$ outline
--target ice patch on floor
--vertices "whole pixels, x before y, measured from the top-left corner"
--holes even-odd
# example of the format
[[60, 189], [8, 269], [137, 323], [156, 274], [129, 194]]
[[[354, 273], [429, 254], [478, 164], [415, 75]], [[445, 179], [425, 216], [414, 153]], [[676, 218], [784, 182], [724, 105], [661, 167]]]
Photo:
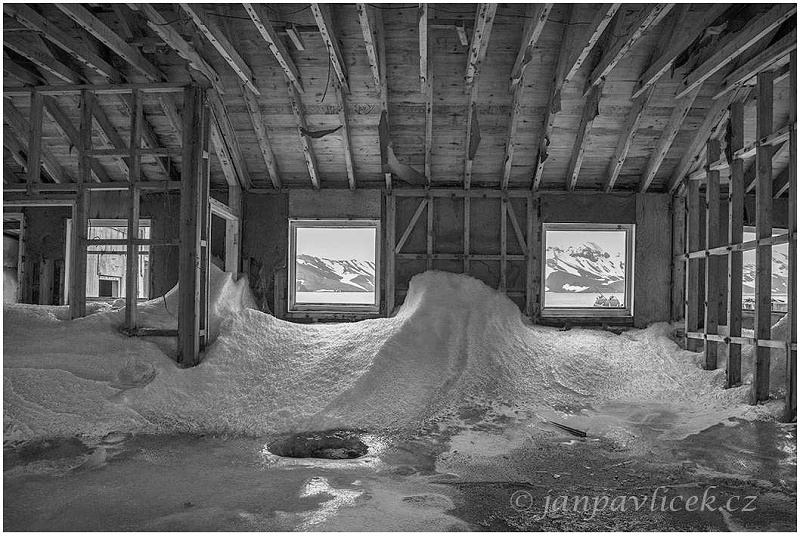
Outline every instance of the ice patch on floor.
[[[672, 327], [665, 323], [617, 335], [603, 331], [579, 329], [564, 331], [526, 324], [516, 305], [508, 297], [465, 275], [432, 271], [413, 277], [405, 302], [394, 317], [341, 324], [293, 324], [255, 310], [247, 282], [215, 269], [212, 277], [210, 312], [212, 331], [219, 333], [198, 367], [181, 370], [155, 343], [120, 334], [124, 311], [103, 311], [75, 321], [64, 321], [64, 308], [4, 304], [4, 440], [13, 442], [55, 435], [102, 436], [114, 431], [165, 433], [184, 432], [234, 433], [258, 436], [281, 432], [351, 428], [376, 432], [411, 430], [430, 425], [470, 427], [500, 403], [511, 413], [561, 412], [565, 421], [604, 433], [599, 409], [605, 404], [640, 405], [657, 404], [673, 417], [660, 433], [670, 437], [684, 436], [733, 417], [750, 419], [767, 417], [775, 411], [774, 405], [750, 407], [747, 402], [748, 387], [724, 390], [724, 371], [702, 371], [701, 355], [681, 350], [670, 338]], [[176, 290], [139, 306], [143, 326], [168, 328], [176, 326], [177, 298]], [[464, 408], [476, 414], [464, 423]]]

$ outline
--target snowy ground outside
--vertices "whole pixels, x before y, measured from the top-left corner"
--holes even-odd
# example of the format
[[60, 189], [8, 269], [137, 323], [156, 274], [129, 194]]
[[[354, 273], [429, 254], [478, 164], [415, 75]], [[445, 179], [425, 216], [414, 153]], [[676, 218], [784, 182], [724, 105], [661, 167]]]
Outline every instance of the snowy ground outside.
[[[748, 386], [723, 390], [724, 370], [703, 371], [701, 355], [680, 350], [667, 323], [621, 333], [576, 329], [564, 331], [526, 324], [512, 301], [472, 277], [432, 271], [413, 278], [404, 305], [394, 317], [343, 324], [296, 325], [253, 310], [247, 282], [215, 270], [210, 311], [215, 339], [198, 367], [180, 370], [173, 361], [175, 343], [169, 338], [134, 339], [119, 333], [123, 312], [98, 304], [94, 315], [69, 322], [67, 308], [4, 304], [4, 519], [7, 528], [19, 530], [409, 530], [522, 529], [530, 530], [768, 528], [790, 530], [796, 526], [796, 427], [775, 422], [783, 404], [748, 405]], [[716, 492], [733, 494], [746, 483], [770, 515], [726, 511], [700, 516], [658, 512], [594, 516], [575, 513], [542, 517], [509, 502], [521, 489], [540, 502], [549, 493], [648, 490], [665, 485], [669, 495], [703, 493], [703, 485], [718, 485]], [[280, 458], [263, 448], [278, 433], [348, 427], [378, 438], [366, 458], [338, 461]], [[176, 293], [140, 305], [143, 326], [175, 327]], [[773, 353], [773, 385], [781, 386], [781, 357]], [[574, 437], [552, 422], [583, 431], [587, 437]], [[743, 371], [752, 371], [752, 354], [744, 353]]]
[[296, 291], [296, 300], [298, 304], [367, 304], [372, 305], [375, 300], [375, 292], [340, 292], [324, 291], [310, 292]]
[[624, 307], [624, 293], [587, 293], [577, 292], [573, 293], [559, 292], [545, 292], [545, 307], [560, 307], [564, 308], [575, 307], [594, 307], [598, 297], [602, 296], [608, 300], [612, 297], [616, 297], [620, 305], [616, 307]]

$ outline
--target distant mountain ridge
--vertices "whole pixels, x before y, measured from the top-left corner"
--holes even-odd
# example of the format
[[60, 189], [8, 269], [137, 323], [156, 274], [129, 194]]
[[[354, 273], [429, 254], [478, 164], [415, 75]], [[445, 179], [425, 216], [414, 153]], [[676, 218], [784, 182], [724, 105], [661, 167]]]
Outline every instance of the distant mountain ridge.
[[[771, 286], [773, 294], [786, 294], [788, 291], [788, 276], [789, 270], [788, 255], [777, 251], [773, 251], [772, 260], [772, 271]], [[743, 292], [746, 294], [755, 294], [755, 277], [756, 269], [755, 262], [743, 262]]]
[[620, 293], [625, 291], [625, 259], [621, 256], [612, 256], [600, 246], [593, 242], [584, 243], [564, 249], [553, 246], [547, 247], [547, 257], [545, 269], [545, 282], [547, 291], [559, 293], [576, 293], [587, 292]]
[[296, 290], [302, 292], [327, 291], [356, 292], [375, 292], [375, 262], [350, 259], [352, 260], [336, 260], [299, 253], [296, 257]]

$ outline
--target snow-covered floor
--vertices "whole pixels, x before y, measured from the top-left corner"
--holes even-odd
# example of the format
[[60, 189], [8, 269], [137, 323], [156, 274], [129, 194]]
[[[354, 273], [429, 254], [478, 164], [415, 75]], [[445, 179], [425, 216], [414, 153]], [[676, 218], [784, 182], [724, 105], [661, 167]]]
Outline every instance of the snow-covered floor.
[[[594, 330], [563, 331], [526, 324], [513, 302], [472, 277], [432, 271], [413, 278], [406, 301], [396, 316], [353, 323], [305, 325], [288, 323], [254, 310], [246, 281], [215, 271], [210, 314], [215, 339], [198, 367], [182, 370], [173, 363], [174, 342], [167, 338], [134, 339], [119, 333], [123, 311], [106, 310], [69, 322], [66, 308], [4, 304], [4, 519], [10, 528], [51, 530], [134, 529], [367, 529], [442, 530], [472, 528], [532, 528], [530, 512], [512, 511], [501, 524], [477, 517], [475, 501], [485, 500], [504, 513], [515, 488], [565, 486], [568, 491], [591, 482], [605, 490], [621, 479], [630, 488], [653, 487], [677, 474], [701, 482], [747, 476], [769, 483], [782, 512], [796, 488], [796, 430], [773, 422], [783, 405], [778, 401], [759, 406], [748, 406], [748, 386], [723, 390], [724, 370], [702, 371], [701, 355], [681, 350], [671, 339], [672, 327], [664, 323], [618, 335]], [[383, 446], [366, 458], [344, 462], [309, 462], [276, 458], [262, 449], [271, 436], [284, 432], [335, 428], [361, 429]], [[175, 327], [175, 291], [139, 307], [143, 327]], [[689, 523], [696, 528], [759, 522], [731, 514]], [[586, 439], [568, 435], [550, 420], [587, 432]], [[719, 438], [738, 446], [729, 465]], [[796, 515], [773, 516], [780, 527], [796, 525]], [[711, 449], [724, 459], [696, 461]], [[38, 504], [36, 517], [26, 509], [31, 500]], [[751, 433], [762, 439], [757, 445], [746, 445]], [[629, 527], [653, 521], [645, 515]]]

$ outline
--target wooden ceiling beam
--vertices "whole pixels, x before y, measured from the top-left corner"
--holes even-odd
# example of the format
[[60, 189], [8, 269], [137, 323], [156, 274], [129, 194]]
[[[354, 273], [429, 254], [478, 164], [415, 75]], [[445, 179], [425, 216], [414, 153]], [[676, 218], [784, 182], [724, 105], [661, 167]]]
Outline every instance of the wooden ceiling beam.
[[428, 8], [427, 3], [419, 3], [418, 13], [419, 45], [419, 66], [420, 90], [423, 94], [427, 92], [428, 78]]
[[740, 31], [732, 34], [723, 42], [719, 44], [715, 51], [709, 58], [686, 75], [683, 80], [680, 88], [676, 94], [676, 98], [682, 97], [689, 91], [709, 78], [749, 49], [765, 36], [777, 28], [797, 12], [797, 4], [777, 4], [767, 12], [753, 21], [749, 21]]
[[[600, 8], [586, 31], [586, 38], [583, 42], [583, 46], [575, 52], [574, 58], [567, 58], [568, 64], [563, 75], [565, 83], [570, 81], [581, 67], [591, 51], [604, 33], [607, 27], [611, 22], [622, 4], [620, 3], [613, 3], [611, 4], [600, 4]], [[570, 41], [576, 41], [575, 37], [576, 31], [573, 31]], [[570, 49], [566, 53], [571, 54]]]
[[433, 65], [429, 60], [427, 67], [428, 71], [427, 86], [426, 90], [425, 133], [425, 155], [424, 168], [425, 176], [428, 186], [431, 186], [432, 176], [432, 164], [433, 132], [434, 110], [433, 102], [434, 100], [434, 88]]
[[332, 67], [344, 91], [349, 93], [349, 86], [346, 68], [333, 21], [333, 15], [329, 4], [311, 3], [311, 9], [324, 43], [327, 49]]
[[305, 93], [298, 69], [291, 58], [285, 46], [270, 22], [266, 9], [261, 4], [243, 3], [244, 7], [257, 29], [262, 38], [267, 43], [270, 50], [283, 70], [287, 78], [295, 87], [298, 92]]
[[310, 137], [306, 134], [307, 130], [307, 126], [305, 118], [305, 114], [302, 103], [295, 87], [291, 82], [287, 82], [287, 89], [301, 144], [304, 157], [312, 184], [315, 189], [320, 189], [320, 180], [312, 145]]
[[468, 55], [468, 60], [466, 68], [465, 81], [467, 87], [471, 87], [475, 82], [478, 76], [480, 68], [485, 57], [487, 50], [495, 15], [498, 6], [495, 2], [491, 4], [483, 3], [478, 5], [475, 20], [475, 25]]
[[150, 29], [157, 35], [195, 70], [207, 78], [214, 89], [220, 94], [224, 94], [220, 76], [216, 71], [201, 55], [194, 46], [186, 41], [152, 5], [144, 3], [140, 4], [128, 4], [132, 9], [137, 10], [144, 16]]
[[517, 55], [511, 74], [511, 80], [509, 89], [509, 93], [514, 93], [518, 84], [520, 84], [524, 75], [524, 71], [533, 58], [533, 51], [543, 30], [548, 17], [553, 6], [552, 2], [541, 4], [529, 4], [527, 17], [529, 17], [524, 32], [520, 49]]
[[25, 68], [13, 61], [4, 48], [3, 53], [3, 72], [9, 76], [15, 78], [23, 84], [29, 86], [38, 86], [47, 82], [37, 73], [33, 72], [29, 69]]
[[342, 148], [344, 154], [349, 187], [352, 192], [356, 187], [356, 180], [352, 154], [350, 130], [346, 96], [342, 88], [339, 84], [334, 84], [334, 90], [336, 95], [337, 103], [339, 110], [339, 117], [342, 128], [341, 132]]
[[[612, 191], [624, 165], [634, 137], [644, 113], [654, 92], [655, 83], [633, 100], [633, 106], [629, 112], [607, 172], [603, 187], [603, 191], [608, 193]], [[687, 21], [691, 4], [682, 4], [673, 14], [662, 34], [652, 54], [651, 59], [659, 57], [667, 50], [674, 35], [680, 33], [680, 29]]]
[[720, 89], [714, 97], [716, 99], [744, 84], [744, 83], [753, 78], [760, 72], [767, 70], [780, 60], [786, 57], [793, 51], [797, 49], [797, 32], [795, 27], [791, 32], [773, 44], [764, 48], [761, 52], [731, 73], [725, 77], [720, 85]]
[[221, 129], [216, 117], [212, 115], [210, 122], [209, 139], [211, 145], [216, 155], [226, 181], [229, 187], [240, 188], [239, 183], [233, 163], [233, 159], [228, 148], [222, 138]]
[[[671, 10], [674, 4], [648, 4], [642, 11], [634, 24], [630, 26], [626, 34], [616, 39], [609, 49], [605, 50], [601, 59], [590, 75], [583, 94], [588, 95], [590, 88], [600, 84], [601, 80], [605, 79], [619, 62], [634, 46], [639, 39], [651, 28], [656, 26]], [[619, 11], [616, 17], [624, 17], [625, 13]]]
[[70, 84], [80, 84], [84, 82], [83, 77], [79, 76], [68, 66], [64, 64], [53, 56], [44, 44], [42, 40], [37, 34], [21, 35], [5, 32], [3, 35], [3, 42], [6, 47], [35, 64], [41, 69], [63, 81]]
[[[73, 146], [78, 147], [80, 143], [80, 134], [67, 115], [60, 107], [54, 97], [48, 96], [43, 96], [43, 100], [44, 108], [47, 113], [54, 121], [58, 129], [62, 134]], [[91, 158], [91, 170], [93, 178], [98, 182], [111, 182], [111, 179], [107, 171], [96, 158]]]
[[26, 4], [19, 4], [3, 3], [3, 9], [5, 13], [30, 30], [36, 32], [70, 54], [86, 68], [113, 82], [121, 82], [124, 78], [119, 70], [90, 50], [86, 43], [78, 40], [68, 35], [60, 29], [52, 22], [47, 20]]
[[[92, 111], [94, 118], [98, 125], [98, 133], [104, 143], [111, 146], [116, 149], [123, 150], [128, 148], [128, 144], [124, 141], [110, 120], [100, 104], [100, 100], [96, 98], [95, 103]], [[129, 158], [116, 159], [121, 171], [127, 180], [130, 180]], [[148, 138], [144, 134], [145, 130], [150, 130], [149, 125], [146, 121], [142, 123], [143, 131], [143, 138]], [[167, 179], [169, 179], [169, 174], [166, 168], [161, 168], [166, 174]], [[153, 146], [145, 139], [147, 145], [154, 148], [157, 146]], [[157, 163], [161, 163], [161, 159], [156, 159]]]
[[[755, 159], [753, 159], [750, 166], [745, 170], [743, 179], [744, 185], [745, 193], [750, 193], [756, 188], [756, 170]], [[790, 145], [788, 141], [776, 146], [771, 147], [771, 156], [772, 160], [783, 158], [789, 153]]]
[[[511, 173], [516, 142], [516, 135], [519, 119], [521, 115], [521, 102], [524, 90], [524, 72], [525, 68], [532, 58], [532, 52], [543, 30], [544, 26], [553, 4], [528, 4], [528, 21], [526, 25], [520, 50], [517, 56], [517, 63], [512, 71], [509, 88], [512, 93], [511, 111], [501, 178], [501, 189], [507, 189]], [[513, 75], [518, 71], [518, 76]]]
[[285, 30], [288, 36], [297, 50], [300, 51], [305, 51], [305, 44], [302, 38], [296, 25], [292, 23], [288, 23]]
[[[385, 119], [385, 124], [386, 136], [390, 137], [388, 106], [388, 85], [386, 77], [386, 60], [385, 37], [384, 25], [382, 11], [379, 9], [375, 9], [374, 30], [375, 43], [377, 48], [376, 52], [379, 65], [378, 67], [380, 82], [379, 86], [382, 111], [381, 117]], [[383, 168], [384, 172], [385, 185], [387, 190], [392, 190], [392, 173]], [[381, 159], [382, 166], [386, 163], [383, 158], [383, 152]], [[379, 134], [380, 132], [380, 120], [379, 122]]]
[[[568, 4], [562, 31], [562, 43], [552, 77], [552, 81], [546, 113], [543, 122], [543, 131], [539, 141], [536, 162], [531, 182], [531, 189], [536, 192], [541, 182], [545, 164], [548, 157], [548, 150], [555, 123], [555, 116], [561, 109], [561, 91], [566, 80], [566, 72], [570, 69], [572, 49], [579, 42], [576, 36], [575, 15], [576, 5]], [[590, 32], [587, 38], [592, 39], [595, 32]]]
[[574, 191], [577, 182], [584, 157], [594, 119], [599, 115], [599, 104], [604, 84], [603, 80], [597, 85], [593, 85], [587, 97], [577, 134], [570, 159], [566, 179], [566, 187], [567, 191]]
[[790, 186], [791, 172], [791, 165], [783, 169], [778, 176], [774, 179], [773, 184], [773, 197], [777, 199], [789, 190]]
[[242, 58], [217, 24], [209, 18], [205, 11], [196, 4], [181, 3], [180, 6], [191, 18], [199, 30], [212, 45], [241, 80], [246, 87], [256, 95], [260, 95], [260, 92], [255, 83], [254, 76], [252, 70]]
[[73, 3], [61, 3], [52, 5], [60, 10], [97, 39], [122, 58], [151, 82], [160, 82], [166, 80], [164, 75], [134, 47], [129, 44], [100, 20], [79, 4]]
[[373, 25], [369, 15], [368, 4], [362, 3], [357, 3], [356, 6], [364, 40], [367, 56], [375, 86], [379, 92], [381, 88], [381, 76], [374, 35]]
[[234, 130], [230, 122], [230, 117], [220, 96], [213, 88], [207, 91], [207, 98], [210, 110], [215, 118], [218, 125], [221, 138], [228, 150], [237, 176], [239, 186], [244, 190], [248, 190], [252, 188], [252, 183], [247, 169], [245, 160], [242, 153]]
[[[4, 98], [3, 103], [3, 116], [4, 120], [19, 140], [27, 140], [31, 129], [29, 122], [17, 108], [13, 104], [10, 98]], [[62, 168], [47, 147], [42, 142], [41, 149], [41, 166], [54, 182], [58, 183], [71, 182], [70, 178]], [[28, 144], [23, 141], [20, 145], [28, 155]]]
[[638, 79], [631, 96], [632, 99], [638, 98], [645, 90], [657, 82], [659, 78], [669, 71], [677, 57], [681, 54], [718, 18], [728, 9], [731, 5], [718, 3], [711, 5], [702, 15], [697, 24], [692, 26], [693, 30], [688, 32], [681, 31], [670, 36], [672, 40], [669, 48], [652, 61], [645, 71]]
[[254, 130], [261, 154], [268, 171], [269, 176], [274, 188], [281, 188], [281, 179], [274, 154], [271, 145], [267, 131], [266, 122], [256, 96], [250, 92], [244, 91], [243, 96]]
[[27, 150], [17, 137], [12, 132], [10, 128], [3, 128], [3, 140], [4, 148], [8, 151], [15, 163], [22, 167], [27, 175]]

